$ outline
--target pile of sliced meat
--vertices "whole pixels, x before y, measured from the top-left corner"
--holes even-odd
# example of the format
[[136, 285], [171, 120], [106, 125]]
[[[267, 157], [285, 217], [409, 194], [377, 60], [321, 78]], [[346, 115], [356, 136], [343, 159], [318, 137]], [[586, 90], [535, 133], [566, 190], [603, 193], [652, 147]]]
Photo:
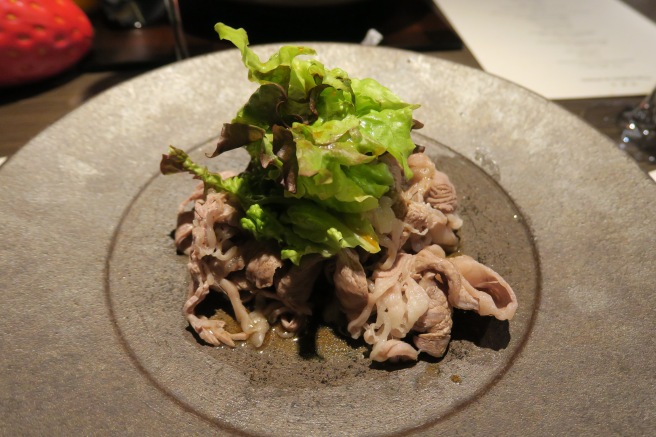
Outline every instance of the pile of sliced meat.
[[[303, 329], [309, 317], [317, 312], [312, 298], [317, 278], [325, 278], [334, 285], [334, 295], [346, 321], [348, 334], [354, 338], [362, 338], [372, 346], [370, 358], [375, 361], [416, 360], [420, 351], [439, 358], [445, 353], [451, 337], [453, 307], [504, 320], [513, 318], [518, 303], [513, 290], [496, 272], [465, 255], [446, 256], [458, 246], [457, 231], [463, 223], [456, 213], [457, 203], [456, 191], [446, 175], [439, 171], [423, 152], [411, 154], [408, 161], [414, 175], [406, 181], [394, 159], [384, 159], [395, 177], [395, 187], [381, 199], [378, 209], [370, 213], [370, 219], [379, 237], [381, 252], [373, 255], [356, 249], [344, 249], [337, 256], [327, 259], [319, 255], [305, 255], [298, 266], [280, 258], [280, 251], [276, 244], [256, 241], [239, 227], [242, 209], [224, 193], [204, 193], [202, 182], [189, 199], [181, 204], [175, 238], [178, 249], [190, 255], [188, 267], [192, 280], [183, 312], [198, 335], [209, 344], [234, 346], [236, 341], [246, 341], [259, 348], [273, 325], [278, 325], [277, 334], [293, 336]], [[212, 290], [223, 294], [229, 300], [241, 331], [228, 332], [223, 321], [198, 315], [197, 307]], [[194, 209], [186, 210], [191, 202]]]

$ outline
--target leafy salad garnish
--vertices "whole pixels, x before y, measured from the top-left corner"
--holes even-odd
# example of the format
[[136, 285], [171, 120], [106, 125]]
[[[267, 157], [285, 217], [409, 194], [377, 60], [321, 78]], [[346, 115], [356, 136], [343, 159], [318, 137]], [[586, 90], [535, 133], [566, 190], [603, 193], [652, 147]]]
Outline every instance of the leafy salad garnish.
[[394, 179], [389, 167], [380, 159], [387, 153], [396, 161], [406, 177], [412, 176], [406, 160], [416, 147], [410, 136], [410, 130], [418, 126], [411, 115], [418, 106], [406, 103], [375, 80], [350, 78], [346, 72], [337, 68], [330, 70], [317, 60], [304, 56], [317, 54], [313, 49], [297, 46], [283, 46], [264, 63], [250, 48], [246, 31], [219, 23], [214, 27], [221, 39], [229, 40], [239, 49], [250, 80], [260, 85], [230, 123], [224, 124], [219, 142], [210, 157], [216, 157], [229, 150], [242, 147], [250, 154], [250, 162], [245, 172], [223, 180], [220, 175], [194, 163], [182, 150], [170, 147], [169, 154], [162, 157], [161, 170], [163, 174], [190, 172], [203, 181], [206, 189], [227, 192], [238, 200], [245, 212], [240, 225], [258, 239], [274, 239], [280, 244], [282, 257], [298, 264], [303, 254], [318, 253], [328, 258], [343, 249], [359, 247], [372, 254], [379, 251], [378, 237], [366, 215], [379, 206], [379, 199], [393, 188]]

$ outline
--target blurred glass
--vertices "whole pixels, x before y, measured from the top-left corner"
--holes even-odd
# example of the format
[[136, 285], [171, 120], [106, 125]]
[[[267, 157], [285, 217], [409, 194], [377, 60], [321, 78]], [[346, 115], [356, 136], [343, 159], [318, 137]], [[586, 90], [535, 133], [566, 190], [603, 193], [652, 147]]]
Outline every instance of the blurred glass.
[[462, 48], [462, 43], [444, 19], [436, 13], [436, 8], [430, 0], [305, 0], [96, 0], [99, 7], [92, 15], [96, 35], [93, 51], [86, 61], [86, 67], [93, 70], [136, 68], [151, 68], [189, 57], [232, 48], [232, 44], [220, 40], [214, 29], [216, 22], [223, 22], [233, 27], [246, 29], [252, 45], [297, 42], [330, 42], [361, 43], [371, 28], [381, 32], [377, 41], [384, 46], [420, 51], [451, 50]]
[[156, 22], [166, 15], [166, 8], [163, 0], [102, 0], [102, 8], [104, 15], [110, 24], [118, 27], [127, 28], [141, 28]]
[[640, 162], [656, 163], [656, 87], [652, 91], [639, 105], [623, 114], [625, 121], [624, 128], [620, 137], [619, 147], [624, 150], [635, 159]]
[[170, 25], [173, 33], [174, 39], [176, 58], [179, 60], [187, 58], [190, 56], [189, 49], [183, 27], [179, 6], [179, 0], [164, 0]]
[[179, 14], [179, 18], [191, 56], [208, 51], [202, 41], [211, 42], [214, 49], [229, 48], [231, 44], [221, 44], [214, 30], [214, 26], [218, 21], [233, 27], [247, 29], [251, 44], [298, 42], [331, 42], [360, 43], [372, 28], [382, 33], [381, 45], [419, 51], [460, 49], [463, 44], [447, 23], [437, 14], [435, 5], [429, 0], [213, 0], [167, 0]]

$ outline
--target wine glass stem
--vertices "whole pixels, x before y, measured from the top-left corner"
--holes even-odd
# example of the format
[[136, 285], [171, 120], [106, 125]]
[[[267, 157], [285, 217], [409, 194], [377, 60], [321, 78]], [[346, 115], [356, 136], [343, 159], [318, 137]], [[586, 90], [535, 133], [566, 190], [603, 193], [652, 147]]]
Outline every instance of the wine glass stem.
[[186, 39], [182, 23], [178, 0], [164, 0], [174, 38], [176, 57], [179, 60], [189, 58], [189, 53]]

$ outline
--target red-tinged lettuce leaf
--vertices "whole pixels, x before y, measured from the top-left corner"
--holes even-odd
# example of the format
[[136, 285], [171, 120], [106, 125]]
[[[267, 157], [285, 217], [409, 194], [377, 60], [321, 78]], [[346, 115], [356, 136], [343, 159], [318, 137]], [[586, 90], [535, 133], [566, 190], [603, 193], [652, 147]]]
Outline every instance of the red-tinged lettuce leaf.
[[262, 140], [266, 134], [265, 130], [259, 127], [247, 124], [239, 123], [225, 123], [221, 133], [221, 138], [217, 144], [215, 151], [209, 156], [210, 158], [215, 157], [224, 152], [238, 148]]
[[273, 133], [273, 151], [282, 163], [280, 183], [290, 193], [295, 194], [297, 190], [298, 163], [296, 155], [296, 144], [290, 130], [280, 126], [274, 125], [272, 129]]
[[188, 171], [186, 167], [189, 165], [188, 160], [190, 161], [186, 153], [183, 151], [172, 146], [169, 146], [169, 154], [163, 154], [160, 163], [160, 172], [164, 175], [179, 173]]

